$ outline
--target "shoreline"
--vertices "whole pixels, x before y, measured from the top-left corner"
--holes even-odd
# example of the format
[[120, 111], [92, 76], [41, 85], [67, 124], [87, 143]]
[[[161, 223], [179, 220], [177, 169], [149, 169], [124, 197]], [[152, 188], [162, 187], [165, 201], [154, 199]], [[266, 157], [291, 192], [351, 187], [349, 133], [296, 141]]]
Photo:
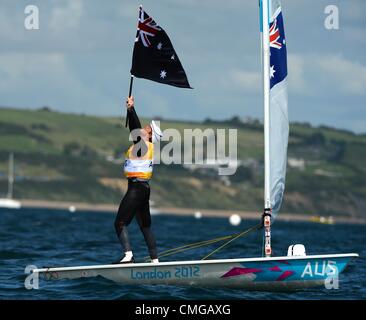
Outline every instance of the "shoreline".
[[[197, 212], [201, 213], [202, 217], [216, 217], [227, 218], [234, 214], [239, 215], [242, 219], [259, 220], [261, 215], [261, 212], [238, 210], [228, 210], [189, 208], [167, 207], [152, 207], [152, 215], [158, 214], [161, 215], [192, 216]], [[75, 207], [75, 211], [88, 211], [112, 213], [116, 213], [118, 209], [118, 204], [94, 204], [75, 202], [48, 201], [46, 200], [29, 200], [25, 199], [23, 200], [16, 200], [21, 202], [23, 208], [34, 208], [70, 210], [71, 207]], [[333, 223], [329, 223], [328, 216], [324, 216], [326, 221], [320, 222], [320, 216], [292, 213], [281, 213], [275, 219], [279, 221], [294, 222], [312, 222], [328, 224], [333, 224]], [[366, 219], [343, 216], [333, 216], [334, 223], [359, 224], [366, 225]]]

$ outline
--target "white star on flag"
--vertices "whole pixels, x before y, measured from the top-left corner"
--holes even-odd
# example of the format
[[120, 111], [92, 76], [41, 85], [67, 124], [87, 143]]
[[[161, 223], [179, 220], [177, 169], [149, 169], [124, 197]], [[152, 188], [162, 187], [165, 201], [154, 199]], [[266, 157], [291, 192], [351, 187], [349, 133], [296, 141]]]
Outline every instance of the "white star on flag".
[[164, 79], [166, 77], [167, 73], [165, 70], [162, 70], [160, 73], [160, 78]]
[[286, 44], [286, 40], [284, 38], [283, 40], [283, 44]]
[[274, 69], [274, 66], [271, 66], [270, 69], [270, 78], [273, 78], [274, 77], [274, 73], [277, 71]]
[[162, 44], [160, 41], [157, 46], [157, 49], [160, 50], [162, 49]]
[[175, 60], [175, 56], [174, 53], [171, 57], [171, 60]]

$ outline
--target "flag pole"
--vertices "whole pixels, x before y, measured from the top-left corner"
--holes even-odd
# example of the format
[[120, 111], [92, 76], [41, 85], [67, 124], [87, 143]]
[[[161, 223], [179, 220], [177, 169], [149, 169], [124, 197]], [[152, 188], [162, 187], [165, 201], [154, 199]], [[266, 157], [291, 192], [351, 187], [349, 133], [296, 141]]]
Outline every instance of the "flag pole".
[[[131, 97], [132, 93], [133, 83], [134, 77], [132, 74], [130, 80], [129, 92], [128, 97]], [[126, 114], [126, 118], [125, 127], [129, 126], [128, 125], [128, 111]]]
[[[129, 92], [128, 97], [131, 97], [132, 93], [133, 83], [134, 77], [131, 73], [130, 81]], [[126, 114], [126, 118], [125, 127], [129, 126], [128, 125], [128, 111]], [[140, 21], [142, 6], [141, 4], [139, 7], [139, 21]], [[136, 39], [135, 41], [137, 41]]]
[[263, 67], [263, 82], [264, 104], [264, 160], [265, 164], [264, 199], [264, 214], [263, 219], [265, 231], [265, 256], [270, 257], [272, 252], [271, 245], [271, 213], [270, 190], [270, 143], [269, 120], [270, 111], [269, 113], [270, 101], [270, 76], [269, 72], [270, 68], [270, 56], [269, 21], [269, 0], [261, 0], [262, 28], [263, 35], [262, 33]]

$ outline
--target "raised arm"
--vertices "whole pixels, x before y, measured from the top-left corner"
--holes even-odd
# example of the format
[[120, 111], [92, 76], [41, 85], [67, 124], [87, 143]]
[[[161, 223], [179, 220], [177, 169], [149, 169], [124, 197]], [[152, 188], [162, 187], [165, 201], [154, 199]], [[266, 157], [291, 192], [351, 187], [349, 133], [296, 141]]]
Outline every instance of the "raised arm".
[[127, 98], [126, 104], [129, 120], [129, 129], [132, 134], [132, 137], [134, 144], [138, 143], [141, 139], [140, 132], [135, 129], [140, 129], [142, 128], [141, 124], [134, 107], [134, 98], [132, 97], [128, 97], [130, 98]]

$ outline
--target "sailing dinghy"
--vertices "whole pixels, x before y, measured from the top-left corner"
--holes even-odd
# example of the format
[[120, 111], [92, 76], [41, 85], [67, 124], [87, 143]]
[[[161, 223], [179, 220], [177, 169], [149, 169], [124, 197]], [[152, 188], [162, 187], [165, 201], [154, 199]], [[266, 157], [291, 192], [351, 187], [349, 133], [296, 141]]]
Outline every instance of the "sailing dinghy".
[[156, 264], [150, 263], [145, 263], [114, 265], [104, 265], [35, 269], [34, 273], [42, 276], [46, 279], [71, 279], [100, 276], [118, 282], [129, 285], [144, 284], [157, 285], [161, 284], [170, 285], [182, 285], [206, 287], [228, 287], [252, 290], [292, 290], [303, 289], [316, 286], [323, 286], [330, 288], [338, 283], [338, 276], [358, 254], [306, 255], [305, 248], [301, 243], [289, 247], [287, 256], [272, 257], [271, 238], [271, 222], [278, 213], [282, 200], [284, 191], [287, 157], [287, 148], [289, 125], [287, 114], [287, 91], [286, 87], [287, 77], [286, 44], [284, 35], [283, 20], [279, 1], [271, 0], [260, 0], [261, 19], [264, 108], [265, 172], [263, 228], [264, 227], [264, 257], [251, 258], [187, 261], [161, 262]]
[[211, 287], [218, 287], [237, 288], [249, 290], [280, 291], [297, 290], [311, 287], [332, 285], [338, 281], [338, 276], [352, 259], [358, 256], [357, 254], [340, 254], [334, 255], [292, 256], [213, 260], [181, 261], [153, 263], [143, 263], [116, 265], [104, 265], [34, 269], [33, 274], [38, 274], [47, 280], [73, 279], [102, 276], [107, 279], [127, 285], [163, 285]]

